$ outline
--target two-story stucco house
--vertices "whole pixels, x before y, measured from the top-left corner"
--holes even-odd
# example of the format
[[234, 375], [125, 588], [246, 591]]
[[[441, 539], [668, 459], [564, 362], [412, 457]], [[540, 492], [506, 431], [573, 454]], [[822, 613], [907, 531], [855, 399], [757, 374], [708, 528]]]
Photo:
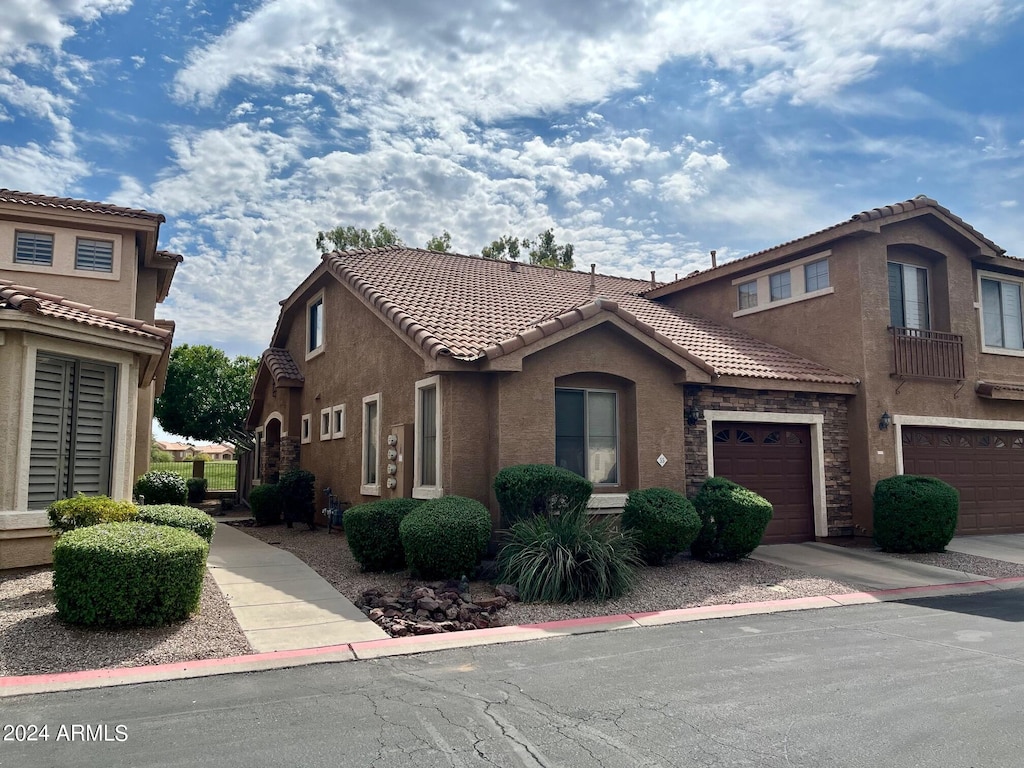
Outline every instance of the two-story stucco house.
[[693, 494], [708, 475], [726, 476], [767, 496], [776, 509], [764, 542], [798, 541], [870, 533], [872, 485], [879, 479], [901, 472], [939, 475], [962, 491], [961, 533], [1024, 531], [1024, 263], [1014, 258], [931, 199], [920, 198], [859, 214], [821, 232], [664, 284], [396, 247], [329, 254], [286, 301], [257, 377], [248, 424], [259, 434], [256, 481], [300, 465], [350, 504], [381, 497], [457, 494], [478, 498], [498, 514], [490, 483], [500, 467], [527, 462], [553, 463], [581, 473], [595, 482], [594, 508], [618, 509], [630, 489], [663, 485]]
[[[1024, 288], [1024, 264], [932, 199], [922, 197], [868, 211], [827, 229], [654, 289], [647, 297], [682, 311], [693, 311], [859, 379], [858, 393], [849, 400], [848, 445], [855, 532], [864, 534], [871, 529], [871, 492], [878, 479], [901, 473], [935, 475], [958, 487], [961, 497], [959, 533], [1024, 532], [1024, 322], [1021, 299]], [[694, 441], [707, 440], [715, 473], [728, 473], [740, 483], [753, 476], [719, 454], [737, 438], [724, 430], [707, 391], [700, 389], [687, 396], [687, 407], [703, 408], [706, 417], [692, 432]], [[750, 473], [763, 471], [766, 462], [759, 456], [749, 462]]]
[[79, 492], [130, 498], [134, 479], [148, 468], [154, 398], [163, 385], [174, 324], [155, 318], [155, 306], [166, 297], [181, 256], [156, 249], [163, 215], [101, 203], [0, 190], [0, 426], [7, 438], [0, 443], [0, 568], [49, 561], [49, 545], [44, 510], [50, 502]]

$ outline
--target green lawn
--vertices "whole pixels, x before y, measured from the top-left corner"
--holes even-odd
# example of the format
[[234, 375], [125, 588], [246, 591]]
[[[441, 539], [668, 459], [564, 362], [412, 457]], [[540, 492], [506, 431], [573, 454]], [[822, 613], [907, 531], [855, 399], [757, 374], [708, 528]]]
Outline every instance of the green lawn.
[[[208, 481], [207, 491], [225, 490], [235, 490], [235, 482], [237, 461], [206, 461], [204, 468], [204, 475]], [[193, 462], [189, 461], [173, 462], [151, 462], [151, 470], [170, 471], [178, 474], [187, 480], [193, 476]]]

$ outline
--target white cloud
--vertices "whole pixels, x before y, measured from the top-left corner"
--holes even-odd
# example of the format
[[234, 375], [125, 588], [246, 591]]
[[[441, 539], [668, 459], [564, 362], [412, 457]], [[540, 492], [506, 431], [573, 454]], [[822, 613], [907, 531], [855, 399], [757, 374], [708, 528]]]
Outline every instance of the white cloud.
[[[753, 104], [785, 99], [800, 103], [828, 101], [846, 86], [871, 76], [882, 57], [947, 56], [957, 43], [992, 31], [1021, 10], [1005, 0], [896, 2], [868, 0], [855, 4], [797, 0], [781, 5], [752, 0], [723, 4], [712, 0], [658, 1], [647, 7], [621, 1], [588, 6], [586, 14], [577, 14], [571, 5], [528, 0], [516, 6], [497, 3], [470, 13], [457, 3], [427, 2], [393, 8], [364, 0], [340, 6], [331, 0], [272, 0], [207, 45], [192, 52], [176, 80], [178, 97], [209, 103], [236, 78], [259, 86], [277, 85], [296, 71], [316, 81], [344, 84], [347, 93], [378, 91], [387, 102], [416, 108], [414, 114], [445, 111], [487, 121], [517, 114], [533, 115], [575, 104], [593, 103], [633, 85], [668, 62], [686, 57], [747, 80], [742, 97]], [[711, 78], [715, 95], [722, 93], [720, 78]]]
[[36, 46], [57, 50], [67, 38], [75, 34], [75, 24], [94, 22], [104, 14], [121, 13], [130, 8], [131, 0], [3, 0], [3, 22], [0, 26], [0, 62], [30, 58], [29, 48]]

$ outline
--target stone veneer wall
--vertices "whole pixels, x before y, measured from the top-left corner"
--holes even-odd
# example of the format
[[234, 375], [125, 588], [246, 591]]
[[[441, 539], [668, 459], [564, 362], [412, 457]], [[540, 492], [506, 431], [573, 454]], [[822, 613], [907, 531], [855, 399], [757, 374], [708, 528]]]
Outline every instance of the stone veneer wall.
[[[779, 413], [824, 414], [823, 443], [827, 516], [829, 536], [852, 536], [854, 532], [852, 508], [851, 474], [849, 456], [848, 417], [848, 397], [843, 395], [765, 390], [744, 390], [733, 388], [687, 386], [684, 398], [685, 408], [696, 406], [701, 410], [743, 411]], [[690, 497], [697, 492], [708, 474], [706, 423], [703, 419], [695, 425], [685, 427], [686, 494]]]

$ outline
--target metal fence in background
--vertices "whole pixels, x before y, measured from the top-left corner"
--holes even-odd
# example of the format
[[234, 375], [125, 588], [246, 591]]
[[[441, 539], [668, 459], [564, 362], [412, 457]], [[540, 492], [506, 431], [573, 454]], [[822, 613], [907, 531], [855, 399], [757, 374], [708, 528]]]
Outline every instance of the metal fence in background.
[[188, 461], [151, 462], [151, 470], [169, 471], [178, 474], [185, 479], [202, 476], [208, 480], [207, 491], [228, 491], [235, 490], [236, 480], [236, 461]]

